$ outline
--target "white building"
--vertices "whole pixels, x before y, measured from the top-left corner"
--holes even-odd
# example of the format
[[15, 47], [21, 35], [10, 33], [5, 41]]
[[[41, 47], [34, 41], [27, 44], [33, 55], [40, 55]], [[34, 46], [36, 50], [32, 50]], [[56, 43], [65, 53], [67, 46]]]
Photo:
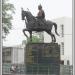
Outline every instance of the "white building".
[[3, 58], [3, 63], [7, 63], [16, 64], [24, 64], [24, 47], [22, 46], [16, 46], [14, 47], [3, 47], [3, 52], [2, 50]]
[[[68, 60], [69, 58], [70, 62], [72, 64], [72, 18], [68, 18], [68, 17], [61, 17], [61, 18], [54, 19], [52, 20], [54, 22], [57, 23], [57, 26], [58, 26], [57, 30], [60, 35], [60, 37], [56, 35], [54, 31], [54, 27], [52, 29], [53, 34], [56, 36], [56, 39], [58, 43], [61, 45], [61, 58], [62, 60]], [[51, 42], [51, 38], [50, 35], [47, 34], [46, 32], [44, 33], [44, 42]], [[63, 34], [64, 34], [64, 36], [61, 35], [62, 32], [62, 24], [64, 29], [63, 29]], [[64, 48], [62, 49], [62, 47]], [[62, 52], [64, 52], [62, 53]], [[63, 45], [63, 46], [62, 45]], [[64, 51], [63, 51], [64, 50]], [[65, 62], [65, 61], [64, 62]]]

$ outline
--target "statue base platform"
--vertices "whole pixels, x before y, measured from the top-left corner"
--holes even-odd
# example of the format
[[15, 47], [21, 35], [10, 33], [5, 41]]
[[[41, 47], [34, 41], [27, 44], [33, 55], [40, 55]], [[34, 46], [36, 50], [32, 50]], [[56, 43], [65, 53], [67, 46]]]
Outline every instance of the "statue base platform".
[[60, 45], [57, 43], [29, 43], [26, 45], [25, 52], [25, 58], [26, 70], [26, 74], [28, 74], [35, 75], [33, 74], [38, 75], [36, 74], [43, 75], [47, 75], [51, 74], [56, 75], [60, 75]]

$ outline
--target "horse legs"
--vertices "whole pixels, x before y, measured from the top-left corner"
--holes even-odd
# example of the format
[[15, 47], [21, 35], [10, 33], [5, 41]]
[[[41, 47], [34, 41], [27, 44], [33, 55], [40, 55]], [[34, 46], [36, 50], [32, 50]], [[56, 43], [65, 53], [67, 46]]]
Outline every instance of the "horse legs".
[[54, 34], [52, 34], [53, 38], [54, 38], [53, 42], [56, 42], [56, 39]]
[[56, 42], [56, 40], [55, 36], [51, 31], [51, 35], [53, 38], [52, 42]]
[[54, 34], [50, 31], [46, 31], [50, 36], [51, 34], [52, 42], [56, 42], [56, 39]]
[[27, 34], [24, 32], [29, 30], [25, 29], [23, 29], [23, 31], [24, 35], [28, 38]]
[[30, 35], [30, 41], [32, 41], [32, 31], [29, 31]]
[[52, 43], [53, 41], [53, 37], [50, 31], [46, 31], [50, 36], [51, 34]]

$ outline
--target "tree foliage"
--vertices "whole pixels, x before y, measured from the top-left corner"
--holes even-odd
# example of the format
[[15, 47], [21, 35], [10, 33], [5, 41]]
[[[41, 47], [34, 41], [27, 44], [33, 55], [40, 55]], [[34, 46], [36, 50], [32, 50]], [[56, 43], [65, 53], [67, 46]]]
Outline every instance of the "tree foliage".
[[40, 43], [40, 38], [38, 38], [38, 37], [33, 35], [32, 37], [32, 41], [31, 42], [29, 37], [27, 40], [23, 40], [22, 42], [23, 44], [30, 43]]
[[3, 38], [7, 37], [6, 36], [9, 32], [9, 31], [12, 27], [11, 19], [12, 20], [13, 19], [12, 14], [12, 12], [13, 14], [15, 9], [13, 5], [14, 4], [9, 3], [8, 0], [2, 0], [2, 27], [3, 31], [2, 29], [3, 33]]
[[31, 42], [29, 37], [27, 40], [27, 42], [30, 43], [39, 43], [40, 42], [40, 38], [38, 38], [38, 37], [33, 35], [32, 37], [32, 41]]

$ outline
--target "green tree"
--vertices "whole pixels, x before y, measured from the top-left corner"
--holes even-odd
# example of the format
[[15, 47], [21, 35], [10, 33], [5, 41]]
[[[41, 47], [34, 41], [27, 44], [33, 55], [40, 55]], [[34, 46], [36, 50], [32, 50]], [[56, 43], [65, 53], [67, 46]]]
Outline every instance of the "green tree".
[[22, 42], [23, 44], [30, 43], [40, 43], [40, 38], [38, 38], [38, 37], [33, 35], [32, 37], [32, 41], [31, 42], [29, 37], [27, 40], [23, 40]]
[[29, 37], [27, 40], [27, 42], [32, 43], [39, 43], [40, 42], [40, 38], [38, 38], [38, 37], [33, 35], [32, 37], [32, 41], [31, 42]]
[[3, 34], [3, 38], [7, 37], [6, 36], [9, 32], [9, 31], [12, 27], [12, 26], [11, 20], [13, 19], [12, 14], [12, 13], [16, 13], [14, 11], [15, 9], [13, 5], [14, 4], [12, 4], [8, 2], [10, 0], [2, 0], [2, 28]]

